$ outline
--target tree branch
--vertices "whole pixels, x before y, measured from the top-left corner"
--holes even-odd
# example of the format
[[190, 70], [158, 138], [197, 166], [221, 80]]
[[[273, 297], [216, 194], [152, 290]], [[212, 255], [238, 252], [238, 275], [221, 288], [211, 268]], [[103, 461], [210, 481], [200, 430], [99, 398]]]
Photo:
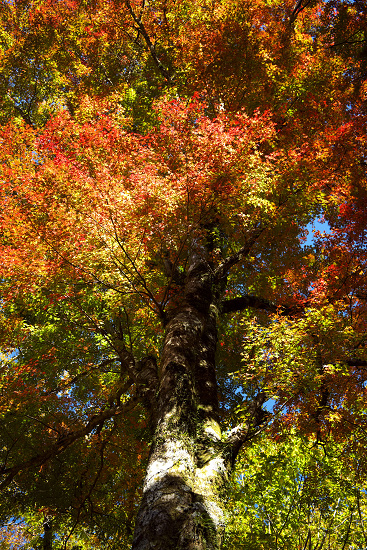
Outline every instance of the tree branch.
[[254, 230], [247, 240], [243, 247], [235, 254], [224, 259], [221, 263], [216, 269], [214, 274], [217, 281], [221, 280], [222, 278], [226, 276], [232, 267], [238, 263], [248, 254], [259, 237], [265, 229], [263, 226], [259, 228]]
[[229, 313], [243, 310], [249, 308], [259, 309], [275, 313], [279, 312], [285, 315], [293, 315], [304, 311], [304, 307], [291, 307], [280, 305], [278, 305], [271, 301], [266, 299], [254, 296], [248, 295], [221, 301], [221, 309], [222, 313]]
[[7, 476], [0, 484], [0, 491], [8, 486], [17, 474], [23, 471], [33, 467], [41, 466], [54, 457], [61, 453], [77, 440], [91, 433], [98, 425], [115, 416], [123, 412], [127, 412], [135, 407], [138, 401], [138, 396], [134, 395], [125, 403], [120, 406], [116, 406], [112, 408], [106, 409], [97, 415], [93, 415], [85, 426], [77, 430], [69, 432], [58, 440], [55, 444], [51, 445], [47, 450], [34, 456], [28, 460], [22, 463], [12, 467], [0, 469], [0, 474]]
[[16, 102], [12, 96], [8, 93], [7, 92], [7, 97], [11, 100], [15, 109], [21, 116], [26, 123], [34, 129], [35, 129], [35, 126], [29, 114], [29, 113], [24, 112], [22, 108], [16, 104]]
[[367, 360], [353, 359], [349, 359], [351, 360], [344, 361], [348, 366], [353, 367], [367, 367]]
[[167, 81], [171, 83], [171, 78], [168, 71], [161, 62], [158, 58], [155, 51], [155, 47], [151, 41], [149, 36], [142, 22], [142, 12], [139, 17], [136, 15], [132, 8], [129, 0], [125, 0], [126, 5], [133, 19], [137, 25], [139, 30], [143, 37], [155, 63], [158, 69]]
[[[107, 359], [96, 365], [84, 370], [70, 379], [62, 383], [50, 390], [46, 391], [42, 393], [43, 396], [47, 396], [53, 393], [56, 393], [60, 391], [64, 391], [76, 382], [81, 378], [88, 375], [96, 370], [99, 370], [105, 366], [110, 364], [119, 360], [119, 357]], [[105, 370], [101, 372], [106, 372]], [[110, 372], [112, 371], [107, 371]]]
[[231, 430], [224, 443], [224, 454], [226, 454], [228, 460], [233, 467], [237, 456], [241, 448], [245, 442], [251, 439], [261, 431], [261, 427], [267, 419], [271, 416], [268, 412], [263, 410], [262, 406], [267, 399], [265, 392], [260, 391], [251, 401], [248, 406], [249, 417], [247, 421]]
[[290, 22], [293, 24], [300, 12], [304, 10], [311, 2], [311, 0], [306, 1], [304, 5], [302, 5], [303, 0], [298, 0], [298, 1], [290, 17]]

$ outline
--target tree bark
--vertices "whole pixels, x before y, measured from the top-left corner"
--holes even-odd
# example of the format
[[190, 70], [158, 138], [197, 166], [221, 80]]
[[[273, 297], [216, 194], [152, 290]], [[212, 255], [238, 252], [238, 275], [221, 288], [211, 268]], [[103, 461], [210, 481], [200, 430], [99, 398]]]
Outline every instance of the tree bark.
[[43, 539], [43, 550], [52, 550], [52, 517], [47, 516], [44, 518], [43, 525], [44, 532]]
[[215, 371], [215, 352], [217, 337], [217, 303], [210, 267], [197, 255], [192, 261], [188, 273], [182, 302], [172, 314], [167, 326], [160, 367], [160, 379], [154, 437], [144, 483], [142, 501], [137, 517], [132, 548], [136, 550], [205, 550], [219, 550], [224, 532], [224, 516], [222, 496], [228, 477], [229, 463], [225, 456], [218, 419], [218, 401]]

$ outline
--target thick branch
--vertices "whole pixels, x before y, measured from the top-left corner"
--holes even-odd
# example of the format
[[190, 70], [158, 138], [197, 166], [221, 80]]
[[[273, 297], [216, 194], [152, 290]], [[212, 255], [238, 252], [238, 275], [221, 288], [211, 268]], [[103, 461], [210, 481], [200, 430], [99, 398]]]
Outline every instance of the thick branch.
[[254, 296], [248, 295], [222, 301], [221, 305], [221, 309], [222, 313], [228, 313], [240, 311], [249, 308], [262, 309], [271, 312], [276, 312], [278, 308], [277, 308], [276, 304], [265, 299]]
[[249, 405], [248, 408], [249, 417], [247, 421], [233, 429], [229, 434], [224, 444], [224, 452], [227, 456], [227, 458], [233, 468], [237, 456], [244, 443], [254, 437], [261, 430], [260, 428], [271, 414], [261, 408], [267, 398], [265, 393], [259, 392], [252, 400]]
[[226, 258], [218, 267], [215, 272], [215, 277], [217, 281], [221, 280], [222, 278], [226, 276], [232, 267], [238, 263], [248, 254], [259, 237], [265, 229], [264, 227], [260, 227], [252, 232], [252, 233], [242, 248], [235, 254], [231, 256]]
[[65, 436], [61, 437], [56, 443], [52, 445], [45, 451], [16, 466], [8, 468], [4, 467], [0, 470], [0, 474], [7, 476], [0, 484], [0, 490], [8, 486], [17, 474], [32, 467], [41, 466], [54, 457], [61, 453], [77, 440], [89, 434], [98, 426], [107, 420], [117, 415], [132, 409], [137, 404], [138, 396], [133, 396], [125, 403], [119, 407], [115, 407], [107, 409], [96, 415], [92, 416], [88, 423], [83, 427], [77, 430], [68, 432]]
[[152, 422], [156, 411], [156, 407], [157, 403], [156, 400], [159, 382], [158, 377], [158, 371], [156, 359], [152, 356], [148, 356], [137, 362], [134, 373], [134, 379], [137, 386], [137, 393], [141, 402], [145, 408], [149, 411], [152, 418]]
[[353, 367], [367, 367], [367, 362], [366, 360], [356, 359], [349, 359], [351, 360], [342, 361], [345, 362], [348, 366]]
[[304, 312], [304, 306], [294, 307], [290, 307], [276, 304], [269, 300], [255, 296], [248, 295], [222, 301], [221, 308], [222, 313], [229, 313], [243, 310], [249, 308], [259, 309], [274, 313], [279, 313], [290, 316]]
[[246, 295], [246, 296], [239, 297], [231, 299], [224, 300], [221, 305], [221, 309], [222, 313], [229, 313], [234, 312], [241, 311], [248, 308], [252, 308], [265, 310], [274, 313], [277, 311], [277, 307], [275, 303], [269, 301], [259, 297]]

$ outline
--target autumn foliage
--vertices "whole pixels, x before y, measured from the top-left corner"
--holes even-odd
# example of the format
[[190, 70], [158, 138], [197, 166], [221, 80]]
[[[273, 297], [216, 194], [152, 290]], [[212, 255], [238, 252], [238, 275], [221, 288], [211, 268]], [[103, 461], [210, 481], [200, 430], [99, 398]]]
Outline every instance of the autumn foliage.
[[[238, 447], [249, 444], [263, 431], [276, 447], [295, 437], [338, 455], [344, 465], [356, 472], [361, 488], [365, 482], [366, 386], [367, 381], [366, 328], [366, 134], [366, 8], [363, 2], [287, 0], [174, 2], [170, 1], [1, 1], [0, 230], [1, 329], [0, 470], [7, 507], [0, 505], [0, 518], [21, 517], [40, 522], [46, 509], [66, 544], [84, 544], [83, 548], [102, 548], [104, 543], [129, 545], [157, 418], [149, 384], [137, 370], [153, 357], [158, 364], [159, 396], [165, 392], [163, 358], [171, 323], [192, 299], [193, 255], [201, 256], [201, 281], [210, 281], [212, 307], [217, 308], [216, 389], [219, 399], [217, 418], [225, 435], [240, 425], [248, 428]], [[306, 242], [307, 233], [321, 220], [325, 227]], [[93, 543], [83, 539], [82, 529], [94, 534]], [[196, 306], [203, 319], [209, 311], [204, 304]], [[261, 407], [271, 398], [271, 412]]]

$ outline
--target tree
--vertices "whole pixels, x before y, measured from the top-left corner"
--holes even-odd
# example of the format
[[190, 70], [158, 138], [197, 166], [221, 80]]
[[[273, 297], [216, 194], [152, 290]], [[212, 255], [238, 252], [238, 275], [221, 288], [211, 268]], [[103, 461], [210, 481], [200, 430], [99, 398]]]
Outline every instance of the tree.
[[[366, 425], [364, 397], [366, 377], [365, 276], [365, 38], [366, 6], [337, 0], [321, 2], [233, 1], [187, 3], [110, 1], [24, 2], [2, 3], [2, 85], [3, 97], [1, 165], [2, 347], [1, 443], [3, 488], [10, 504], [4, 514], [19, 515], [31, 505], [56, 517], [69, 517], [73, 533], [83, 521], [102, 536], [128, 541], [136, 520], [132, 548], [220, 548], [224, 533], [226, 488], [239, 451], [268, 426], [276, 441], [289, 426], [317, 445], [336, 445], [349, 440], [356, 456], [362, 457]], [[309, 224], [322, 215], [332, 228], [311, 246], [302, 245]], [[269, 397], [275, 401], [273, 415], [263, 407]]]
[[244, 548], [254, 550], [265, 548], [283, 549], [304, 548], [362, 548], [366, 541], [364, 521], [365, 493], [360, 488], [366, 486], [360, 472], [356, 475], [356, 468], [347, 468], [345, 462], [339, 458], [346, 455], [346, 450], [339, 445], [316, 446], [308, 440], [291, 433], [282, 441], [274, 442], [263, 436], [254, 444], [248, 445], [237, 464], [235, 479], [231, 489], [235, 494], [228, 498], [228, 506], [233, 519], [229, 524], [224, 548]]

